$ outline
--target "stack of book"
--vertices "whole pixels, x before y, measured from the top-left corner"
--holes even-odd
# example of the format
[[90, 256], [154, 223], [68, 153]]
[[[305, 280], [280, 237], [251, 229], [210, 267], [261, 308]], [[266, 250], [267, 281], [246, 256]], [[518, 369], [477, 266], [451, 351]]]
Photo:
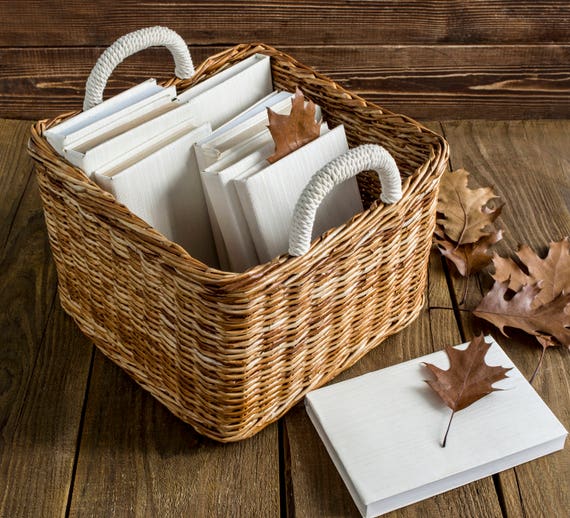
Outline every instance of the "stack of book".
[[[235, 271], [243, 271], [257, 264], [269, 261], [287, 251], [290, 224], [296, 201], [311, 177], [328, 162], [348, 150], [343, 125], [332, 129], [322, 122], [319, 107], [315, 111], [315, 119], [320, 125], [320, 137], [271, 164], [266, 160], [276, 149], [268, 127], [268, 108], [278, 114], [286, 115], [291, 111], [292, 93], [273, 90], [269, 56], [254, 55], [177, 94], [175, 86], [161, 87], [152, 78], [46, 131], [45, 136], [55, 150], [150, 225], [183, 247], [194, 257], [210, 266]], [[356, 181], [351, 179], [336, 187], [319, 208], [314, 226], [313, 237], [345, 222], [362, 209]]]

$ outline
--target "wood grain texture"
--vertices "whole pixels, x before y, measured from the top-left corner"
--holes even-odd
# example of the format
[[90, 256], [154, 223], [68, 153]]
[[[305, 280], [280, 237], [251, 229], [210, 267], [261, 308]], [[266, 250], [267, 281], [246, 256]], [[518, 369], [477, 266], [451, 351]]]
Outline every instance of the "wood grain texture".
[[39, 347], [38, 355], [20, 405], [20, 413], [12, 428], [4, 430], [3, 450], [7, 453], [0, 457], [0, 472], [4, 481], [4, 498], [0, 503], [0, 516], [12, 517], [37, 516], [65, 516], [72, 479], [79, 430], [93, 347], [64, 312], [56, 299], [46, 327], [45, 335]]
[[22, 145], [29, 133], [29, 124], [21, 121], [0, 120], [0, 254], [2, 254], [7, 242], [17, 210], [21, 202], [32, 171], [32, 163], [26, 152], [25, 146]]
[[150, 25], [165, 25], [177, 31], [189, 42], [200, 45], [261, 41], [271, 45], [308, 44], [312, 45], [390, 43], [394, 44], [471, 43], [488, 43], [569, 42], [570, 5], [559, 1], [505, 0], [440, 1], [420, 0], [354, 1], [350, 0], [314, 0], [309, 3], [279, 0], [222, 2], [218, 1], [170, 1], [138, 2], [134, 0], [86, 2], [75, 0], [66, 1], [64, 10], [57, 0], [31, 0], [24, 2], [4, 2], [0, 28], [0, 46], [10, 46], [18, 42], [23, 46], [107, 45], [126, 32]]
[[3, 490], [0, 494], [0, 515], [9, 517], [28, 516], [64, 516], [76, 448], [77, 432], [85, 387], [86, 368], [89, 364], [90, 348], [82, 349], [85, 341], [54, 301], [56, 288], [55, 270], [49, 251], [45, 226], [35, 178], [30, 179], [31, 161], [24, 153], [29, 129], [29, 123], [0, 121], [0, 155], [2, 162], [0, 172], [0, 206], [3, 213], [0, 222], [0, 234], [6, 238], [6, 246], [0, 252], [0, 325], [1, 331], [0, 364], [0, 475]]
[[[416, 118], [432, 119], [485, 118], [532, 118], [536, 117], [559, 118], [570, 117], [569, 95], [570, 91], [570, 45], [443, 45], [374, 45], [313, 47], [284, 45], [279, 48], [306, 64], [314, 67], [350, 89], [392, 111], [405, 113]], [[81, 108], [86, 78], [104, 47], [86, 48], [0, 48], [0, 116], [35, 119], [51, 117], [67, 111]], [[112, 95], [149, 77], [168, 78], [173, 74], [173, 60], [165, 49], [152, 49], [127, 59], [112, 76], [106, 94]], [[190, 46], [194, 61], [198, 63], [226, 47], [210, 47]]]
[[[538, 252], [545, 252], [550, 241], [557, 241], [570, 234], [570, 137], [567, 130], [568, 123], [552, 121], [530, 121], [489, 123], [467, 121], [444, 123], [443, 128], [453, 151], [451, 162], [453, 168], [465, 167], [481, 185], [493, 185], [506, 204], [500, 219], [505, 230], [505, 240], [497, 248], [504, 257], [514, 251], [519, 243], [527, 243]], [[570, 477], [570, 453], [566, 450], [510, 470], [499, 476], [508, 516], [558, 516], [563, 508], [570, 508], [570, 492], [566, 484], [559, 484]], [[527, 378], [532, 374], [540, 354], [540, 347], [534, 338], [517, 331], [510, 333], [512, 338], [503, 337], [498, 330], [486, 322], [472, 318], [469, 310], [475, 307], [492, 282], [483, 274], [468, 280], [467, 297], [460, 312], [462, 325], [467, 338], [481, 330], [492, 334]], [[568, 430], [570, 427], [570, 356], [564, 348], [553, 348], [547, 352], [540, 372], [534, 382], [533, 386]], [[452, 278], [457, 299], [464, 288], [465, 282]]]
[[94, 364], [69, 516], [161, 516], [262, 517], [279, 516], [279, 460], [276, 423], [267, 428], [250, 440], [224, 445], [202, 438], [137, 385], [122, 371], [98, 352]]
[[[297, 405], [284, 419], [286, 456], [290, 463], [289, 497], [287, 503], [287, 515], [301, 517], [360, 516], [350, 496], [311, 423], [302, 405]], [[388, 339], [379, 347], [367, 355], [353, 367], [336, 378], [334, 383], [439, 350], [446, 345], [460, 342], [459, 334], [452, 310], [429, 310], [425, 309], [417, 320], [403, 331]], [[502, 517], [501, 510], [492, 479], [489, 477], [468, 485], [385, 515], [396, 518], [429, 516]]]

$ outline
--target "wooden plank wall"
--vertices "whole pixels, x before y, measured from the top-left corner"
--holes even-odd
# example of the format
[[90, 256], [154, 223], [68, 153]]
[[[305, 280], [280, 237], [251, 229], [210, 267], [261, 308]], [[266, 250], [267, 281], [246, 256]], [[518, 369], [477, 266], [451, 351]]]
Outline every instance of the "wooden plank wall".
[[[90, 68], [102, 50], [122, 34], [144, 26], [165, 25], [179, 32], [190, 45], [196, 64], [218, 50], [240, 42], [262, 41], [284, 50], [386, 108], [423, 119], [487, 118], [491, 119], [568, 118], [570, 114], [570, 3], [563, 0], [452, 0], [448, 1], [416, 0], [359, 1], [339, 0], [286, 1], [282, 0], [246, 1], [199, 1], [67, 0], [0, 0], [0, 117], [37, 119], [80, 108], [84, 83]], [[152, 50], [127, 60], [112, 78], [108, 90], [111, 94], [148, 76], [169, 77], [173, 66], [166, 50]]]

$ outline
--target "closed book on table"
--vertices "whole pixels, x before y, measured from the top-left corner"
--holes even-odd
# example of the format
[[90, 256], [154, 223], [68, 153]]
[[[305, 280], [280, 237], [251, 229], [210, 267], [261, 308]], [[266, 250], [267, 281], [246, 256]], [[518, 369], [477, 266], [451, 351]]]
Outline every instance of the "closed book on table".
[[[484, 359], [488, 365], [509, 368], [508, 376], [492, 386], [498, 389], [455, 414], [445, 448], [441, 446], [441, 440], [450, 419], [450, 410], [423, 380], [433, 378], [422, 363], [431, 363], [444, 370], [449, 368], [449, 360], [444, 350], [310, 392], [305, 398], [307, 412], [362, 516], [374, 517], [507, 469], [563, 448], [567, 431], [492, 337], [485, 337], [490, 346]], [[464, 343], [457, 349], [466, 349]]]

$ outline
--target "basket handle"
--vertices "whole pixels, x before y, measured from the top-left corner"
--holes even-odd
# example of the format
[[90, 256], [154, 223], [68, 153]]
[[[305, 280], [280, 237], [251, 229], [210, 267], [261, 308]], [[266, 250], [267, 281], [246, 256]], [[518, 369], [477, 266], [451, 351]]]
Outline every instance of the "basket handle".
[[362, 171], [373, 169], [377, 172], [381, 183], [382, 191], [380, 198], [386, 204], [394, 203], [402, 198], [402, 191], [400, 174], [397, 166], [393, 158], [386, 149], [379, 145], [373, 144], [365, 144], [349, 150], [327, 164], [314, 175], [304, 189], [296, 204], [293, 215], [289, 239], [289, 255], [298, 256], [305, 254], [310, 248], [312, 232], [316, 211], [324, 198], [335, 186], [349, 179]]
[[123, 60], [139, 51], [155, 46], [166, 46], [172, 55], [175, 63], [175, 74], [178, 78], [185, 79], [190, 77], [195, 71], [188, 47], [182, 37], [174, 31], [165, 27], [155, 26], [141, 29], [124, 35], [107, 48], [98, 59], [87, 80], [83, 109], [87, 110], [101, 103], [103, 99], [103, 92], [108, 79], [113, 71]]

